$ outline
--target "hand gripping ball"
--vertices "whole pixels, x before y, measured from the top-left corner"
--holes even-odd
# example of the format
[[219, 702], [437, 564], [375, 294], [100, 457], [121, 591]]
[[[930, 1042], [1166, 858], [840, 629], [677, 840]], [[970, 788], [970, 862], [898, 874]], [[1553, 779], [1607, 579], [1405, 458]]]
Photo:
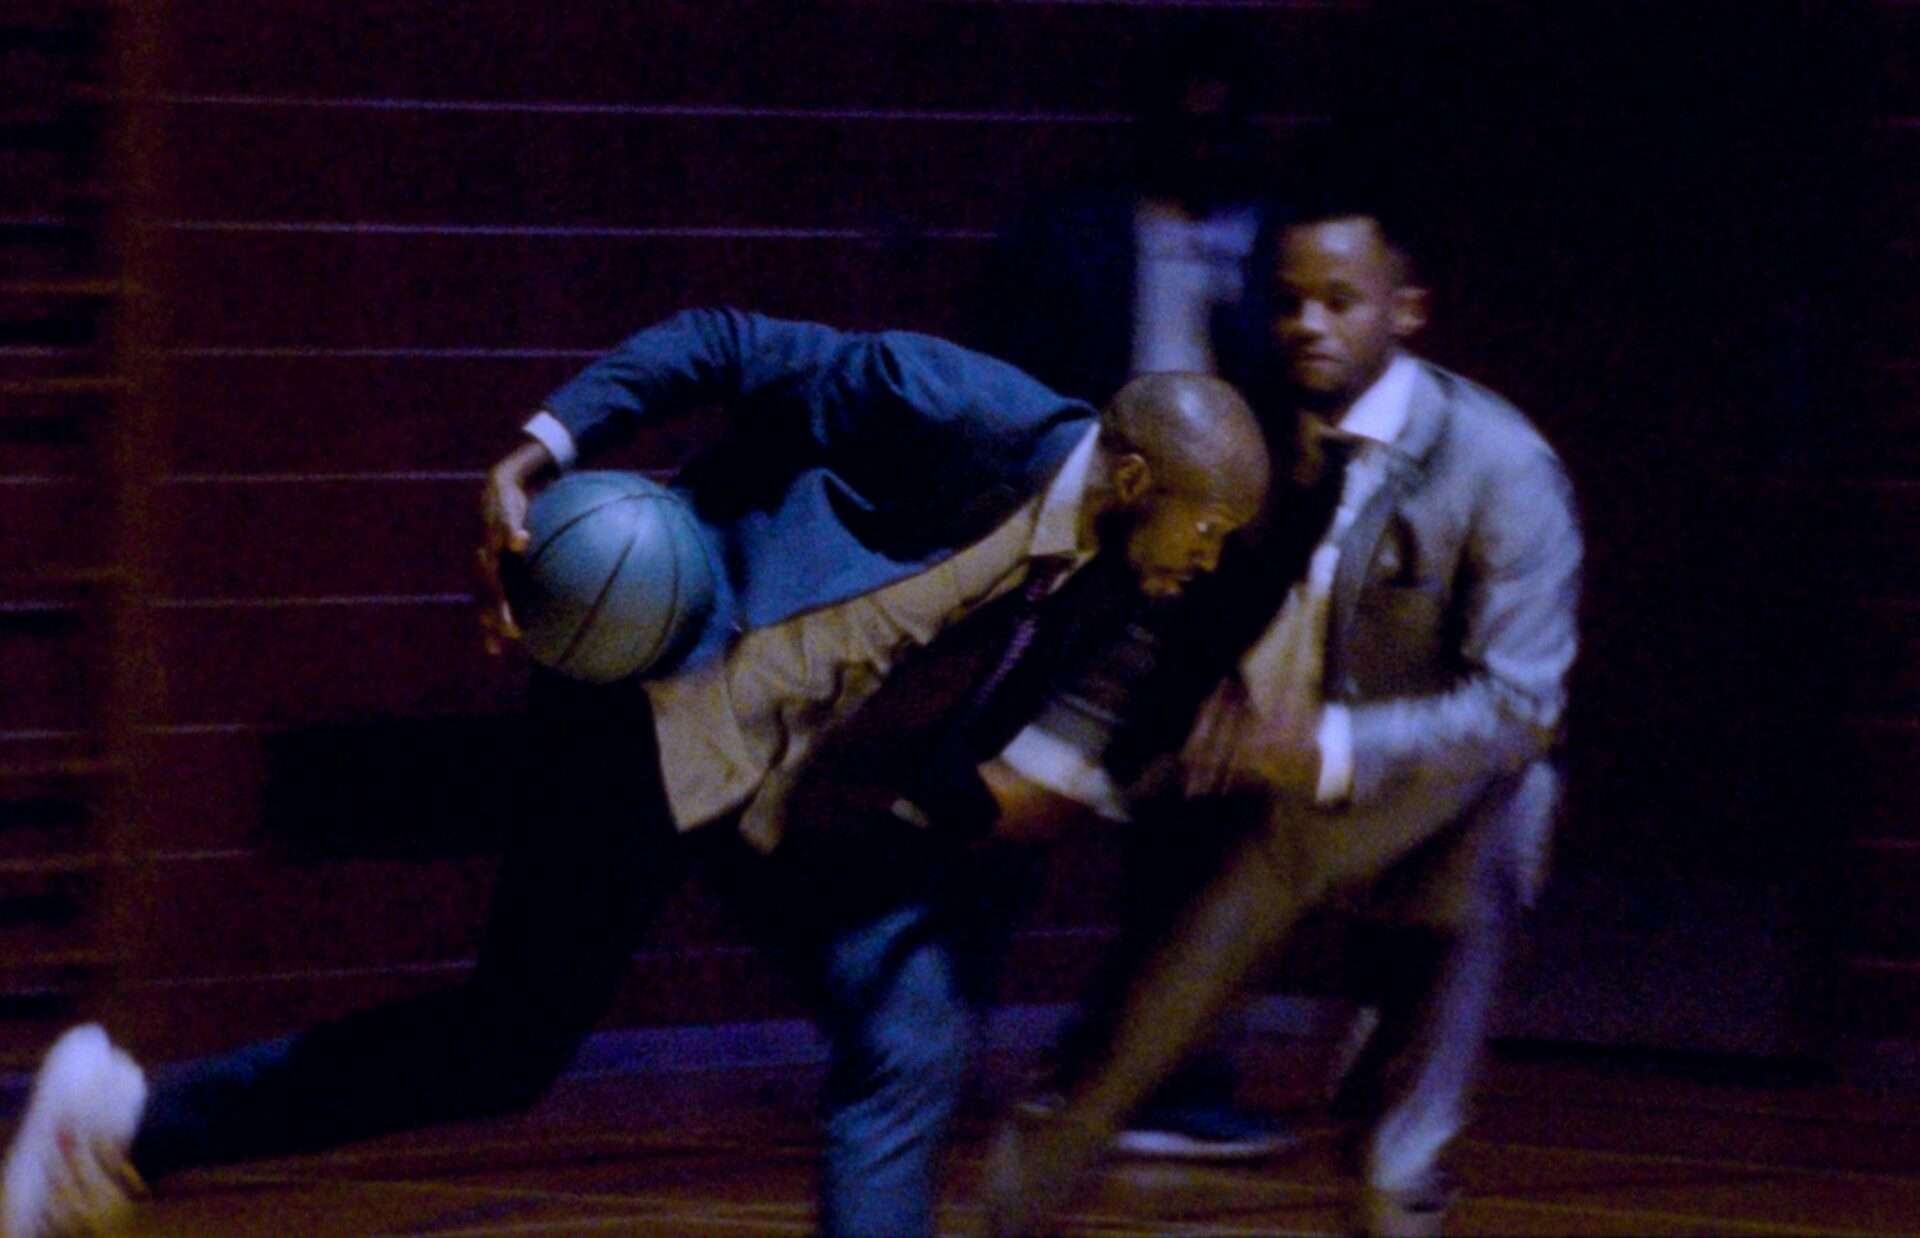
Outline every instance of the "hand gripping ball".
[[714, 602], [714, 581], [700, 525], [682, 497], [634, 472], [590, 471], [566, 475], [534, 496], [526, 523], [531, 542], [523, 556], [503, 555], [502, 574], [510, 605], [530, 655], [541, 664], [570, 677], [593, 682], [613, 682], [665, 664], [698, 633]]

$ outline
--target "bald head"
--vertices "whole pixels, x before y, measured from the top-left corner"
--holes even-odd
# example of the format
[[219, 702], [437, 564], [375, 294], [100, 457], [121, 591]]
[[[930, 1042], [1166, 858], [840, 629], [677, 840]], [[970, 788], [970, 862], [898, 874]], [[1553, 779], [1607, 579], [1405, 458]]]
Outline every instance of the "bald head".
[[1247, 404], [1233, 387], [1217, 379], [1199, 374], [1161, 373], [1136, 378], [1117, 393], [1102, 416], [1100, 443], [1108, 508], [1127, 523], [1126, 554], [1147, 594], [1162, 596], [1177, 594], [1194, 576], [1216, 568], [1226, 536], [1258, 515], [1268, 484], [1268, 454], [1262, 434]]
[[1169, 372], [1144, 375], [1129, 382], [1113, 397], [1102, 418], [1102, 443], [1113, 453], [1135, 452], [1145, 461], [1157, 487], [1191, 498], [1216, 502], [1247, 519], [1258, 511], [1268, 486], [1268, 454], [1261, 431], [1247, 403], [1233, 386], [1207, 375]]

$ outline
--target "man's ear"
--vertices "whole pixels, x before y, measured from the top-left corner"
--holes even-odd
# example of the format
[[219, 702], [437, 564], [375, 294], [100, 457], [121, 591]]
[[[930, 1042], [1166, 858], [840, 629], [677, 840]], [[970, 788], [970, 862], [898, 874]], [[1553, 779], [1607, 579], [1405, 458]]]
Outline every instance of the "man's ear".
[[1138, 504], [1151, 488], [1152, 480], [1151, 468], [1145, 458], [1137, 452], [1128, 452], [1118, 457], [1114, 462], [1111, 473], [1113, 492], [1121, 504], [1128, 507]]
[[1412, 285], [1403, 285], [1395, 290], [1392, 297], [1389, 321], [1392, 332], [1396, 338], [1405, 339], [1417, 333], [1427, 325], [1429, 298], [1427, 289]]

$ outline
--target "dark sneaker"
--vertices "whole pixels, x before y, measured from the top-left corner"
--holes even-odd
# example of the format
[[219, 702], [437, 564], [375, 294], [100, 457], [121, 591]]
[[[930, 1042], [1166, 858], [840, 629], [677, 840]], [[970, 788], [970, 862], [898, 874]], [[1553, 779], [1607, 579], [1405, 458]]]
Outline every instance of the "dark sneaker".
[[1299, 1143], [1299, 1136], [1273, 1116], [1224, 1104], [1144, 1108], [1110, 1144], [1115, 1154], [1137, 1158], [1215, 1161], [1250, 1161], [1264, 1159], [1291, 1149]]

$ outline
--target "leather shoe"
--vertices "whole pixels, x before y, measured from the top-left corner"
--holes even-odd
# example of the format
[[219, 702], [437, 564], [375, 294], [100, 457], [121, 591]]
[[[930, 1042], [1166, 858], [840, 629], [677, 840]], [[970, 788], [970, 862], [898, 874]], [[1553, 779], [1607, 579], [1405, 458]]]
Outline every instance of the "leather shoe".
[[1367, 1184], [1361, 1188], [1354, 1220], [1354, 1232], [1367, 1238], [1437, 1238], [1442, 1234], [1445, 1216], [1458, 1197], [1460, 1191], [1450, 1176], [1436, 1169], [1409, 1187], [1396, 1189]]

